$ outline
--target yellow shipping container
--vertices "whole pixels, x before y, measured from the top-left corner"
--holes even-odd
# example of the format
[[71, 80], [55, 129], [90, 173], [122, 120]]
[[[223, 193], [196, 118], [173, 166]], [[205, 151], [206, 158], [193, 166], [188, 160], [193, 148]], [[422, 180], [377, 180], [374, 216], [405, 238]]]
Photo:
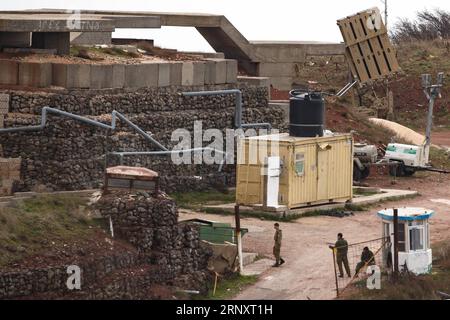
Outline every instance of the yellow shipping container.
[[344, 134], [313, 138], [292, 137], [287, 134], [251, 137], [240, 139], [238, 146], [238, 152], [236, 200], [237, 204], [249, 206], [260, 205], [265, 206], [266, 182], [266, 168], [267, 157], [280, 157], [280, 167], [278, 199], [279, 205], [292, 209], [311, 205], [352, 200], [353, 194], [353, 139], [351, 134]]

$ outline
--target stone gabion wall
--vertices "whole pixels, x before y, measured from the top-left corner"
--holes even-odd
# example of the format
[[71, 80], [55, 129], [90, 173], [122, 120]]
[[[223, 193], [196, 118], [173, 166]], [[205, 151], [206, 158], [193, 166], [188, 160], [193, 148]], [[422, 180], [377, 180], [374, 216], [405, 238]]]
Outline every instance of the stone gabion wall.
[[[59, 295], [69, 294], [66, 284], [68, 276], [67, 271], [68, 264], [60, 266], [50, 266], [41, 268], [20, 270], [5, 272], [0, 272], [0, 299], [16, 298], [25, 296], [37, 295], [48, 292]], [[92, 284], [101, 279], [109, 274], [121, 269], [134, 267], [143, 263], [142, 258], [137, 253], [129, 252], [123, 252], [99, 258], [91, 259], [87, 261], [77, 263], [81, 270], [81, 281], [83, 291], [85, 285]]]
[[139, 192], [133, 194], [124, 192], [116, 192], [102, 196], [96, 205], [102, 216], [111, 217], [114, 231], [118, 236], [133, 244], [141, 254], [148, 256], [148, 262], [157, 267], [152, 273], [155, 283], [168, 283], [174, 285], [180, 280], [186, 286], [203, 291], [207, 290], [209, 275], [207, 268], [208, 260], [212, 253], [207, 247], [202, 246], [197, 228], [188, 224], [178, 224], [178, 210], [174, 201], [163, 193], [153, 196]]
[[[5, 127], [23, 126], [39, 123], [42, 106], [46, 106], [81, 115], [110, 124], [112, 111], [116, 110], [124, 114], [132, 121], [148, 132], [152, 132], [155, 138], [170, 149], [175, 143], [170, 141], [172, 132], [182, 127], [193, 133], [194, 121], [202, 121], [203, 129], [216, 128], [224, 132], [228, 128], [233, 128], [235, 104], [233, 96], [203, 97], [182, 97], [180, 91], [194, 91], [228, 89], [237, 87], [229, 85], [216, 86], [159, 88], [134, 91], [117, 90], [99, 91], [29, 92], [9, 91], [11, 98], [9, 114], [5, 117]], [[86, 125], [69, 119], [50, 115], [48, 124], [43, 131], [17, 133], [13, 134], [0, 134], [0, 143], [3, 147], [3, 157], [22, 157], [21, 180], [17, 187], [17, 191], [27, 191], [44, 184], [49, 190], [74, 190], [100, 187], [102, 183], [105, 164], [104, 155], [106, 151], [147, 151], [156, 150], [128, 127], [119, 122], [119, 130], [114, 132], [107, 138], [105, 130]], [[166, 157], [126, 157], [124, 165], [140, 165], [159, 172], [162, 177], [162, 186], [167, 191], [180, 191], [205, 188], [213, 182], [224, 181], [231, 185], [234, 181], [234, 166], [225, 166], [223, 173], [218, 173], [218, 165], [188, 165], [176, 166]], [[270, 122], [275, 129], [283, 126], [283, 109], [269, 108], [267, 88], [250, 86], [241, 84], [239, 88], [243, 91], [244, 122]], [[109, 157], [108, 165], [118, 164], [118, 159]]]
[[105, 252], [104, 256], [85, 259], [75, 258], [72, 263], [81, 268], [81, 291], [69, 291], [66, 286], [68, 265], [54, 265], [32, 269], [16, 267], [11, 270], [1, 270], [0, 275], [0, 299], [18, 298], [31, 299], [51, 299], [56, 298], [79, 299], [147, 299], [158, 298], [153, 288], [158, 285], [170, 291], [173, 287], [192, 290], [198, 290], [202, 293], [206, 293], [211, 283], [210, 273], [207, 269], [208, 261], [212, 254], [211, 250], [200, 242], [198, 228], [188, 224], [178, 224], [178, 212], [175, 202], [163, 193], [153, 196], [143, 193], [114, 192], [101, 197], [94, 207], [106, 218], [111, 217], [115, 236], [132, 244], [131, 248], [116, 247], [114, 252]]

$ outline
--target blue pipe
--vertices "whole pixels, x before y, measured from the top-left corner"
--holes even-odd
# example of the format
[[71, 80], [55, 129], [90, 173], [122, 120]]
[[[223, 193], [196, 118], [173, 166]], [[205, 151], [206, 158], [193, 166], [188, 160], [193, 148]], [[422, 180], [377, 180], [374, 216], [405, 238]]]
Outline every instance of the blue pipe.
[[[162, 151], [132, 152], [113, 152], [105, 154], [116, 155], [120, 157], [120, 162], [123, 163], [123, 156], [133, 156], [146, 155], [150, 156], [157, 155], [166, 155], [184, 152], [188, 152], [203, 151], [207, 150], [217, 152], [217, 153], [226, 155], [226, 153], [222, 151], [208, 147], [179, 150], [170, 150], [165, 147], [143, 130], [132, 122], [122, 114], [114, 110], [112, 114], [111, 126], [85, 117], [49, 107], [42, 107], [41, 122], [39, 125], [26, 126], [9, 128], [0, 128], [0, 133], [12, 133], [26, 131], [39, 131], [44, 129], [47, 122], [47, 114], [52, 113], [70, 118], [81, 122], [108, 130], [117, 130], [116, 118], [120, 119], [133, 129], [145, 139], [150, 142], [159, 147]], [[222, 161], [218, 170], [221, 171], [223, 166], [223, 161]]]
[[193, 92], [183, 92], [182, 95], [187, 97], [202, 96], [230, 95], [231, 94], [235, 95], [235, 129], [242, 129], [243, 127], [248, 128], [266, 128], [270, 131], [272, 127], [270, 123], [254, 123], [242, 124], [242, 92], [238, 89], [230, 89], [228, 90], [207, 91]]
[[61, 110], [48, 107], [43, 107], [41, 115], [41, 122], [39, 125], [8, 128], [0, 128], [0, 133], [12, 133], [24, 131], [38, 131], [44, 129], [48, 120], [47, 115], [48, 113], [52, 113], [70, 118], [84, 123], [102, 128], [108, 130], [116, 130], [116, 118], [117, 118], [123, 121], [138, 133], [146, 140], [155, 145], [162, 150], [167, 151], [168, 149], [162, 145], [148, 134], [120, 113], [114, 110], [112, 113], [112, 118], [111, 125], [109, 125], [81, 116], [66, 112]]

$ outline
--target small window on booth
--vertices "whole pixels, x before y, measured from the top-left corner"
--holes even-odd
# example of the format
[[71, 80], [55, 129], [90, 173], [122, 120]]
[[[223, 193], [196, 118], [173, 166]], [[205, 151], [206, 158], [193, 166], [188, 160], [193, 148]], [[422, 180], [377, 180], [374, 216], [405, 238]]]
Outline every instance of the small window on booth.
[[305, 160], [305, 154], [303, 153], [296, 153], [295, 156], [295, 169], [297, 176], [304, 176]]
[[383, 238], [390, 238], [391, 234], [390, 233], [390, 227], [389, 229], [390, 224], [386, 222], [384, 222], [383, 225]]
[[398, 223], [398, 235], [399, 251], [402, 252], [406, 252], [406, 248], [405, 229], [405, 223]]
[[424, 228], [417, 227], [413, 227], [409, 229], [410, 243], [410, 250], [413, 251], [424, 250]]

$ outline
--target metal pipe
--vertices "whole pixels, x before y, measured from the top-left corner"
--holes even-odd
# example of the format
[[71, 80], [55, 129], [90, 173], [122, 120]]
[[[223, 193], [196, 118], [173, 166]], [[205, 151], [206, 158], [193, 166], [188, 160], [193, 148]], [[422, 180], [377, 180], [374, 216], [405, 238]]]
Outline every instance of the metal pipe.
[[41, 122], [39, 125], [29, 126], [16, 127], [12, 128], [0, 128], [0, 133], [12, 133], [24, 131], [36, 131], [43, 130], [47, 122], [47, 114], [52, 113], [63, 116], [91, 125], [99, 127], [103, 129], [115, 131], [117, 127], [116, 122], [116, 118], [118, 118], [124, 122], [138, 133], [146, 140], [152, 143], [161, 149], [167, 151], [168, 149], [166, 148], [144, 131], [120, 113], [114, 110], [112, 113], [111, 125], [108, 125], [101, 122], [60, 110], [49, 107], [43, 107], [41, 114]]
[[242, 124], [242, 94], [241, 90], [237, 89], [230, 89], [228, 90], [207, 91], [191, 92], [186, 92], [180, 93], [184, 96], [190, 97], [201, 96], [229, 95], [231, 94], [235, 95], [235, 117], [234, 121], [235, 129], [239, 129], [244, 127], [248, 128], [249, 127], [257, 128], [262, 127], [268, 128], [266, 129], [271, 130], [272, 128], [271, 124], [267, 123], [258, 123]]
[[219, 150], [208, 147], [203, 147], [201, 148], [196, 148], [177, 150], [152, 151], [145, 151], [139, 152], [141, 151], [132, 152], [134, 151], [126, 152], [111, 152], [110, 154], [114, 155], [123, 156], [135, 156], [144, 155], [142, 156], [149, 155], [167, 155], [181, 153], [189, 153], [197, 151], [214, 151], [220, 154], [222, 154], [226, 155], [228, 153]]
[[[111, 125], [109, 125], [81, 116], [49, 107], [43, 107], [41, 114], [41, 123], [38, 125], [7, 128], [0, 128], [0, 133], [12, 133], [24, 131], [36, 131], [43, 130], [48, 120], [47, 115], [48, 113], [52, 113], [70, 118], [84, 123], [102, 128], [107, 130], [107, 142], [110, 132], [117, 129], [117, 123], [116, 118], [124, 122], [133, 129], [146, 140], [155, 145], [163, 151], [135, 152], [109, 152], [106, 149], [105, 160], [105, 166], [107, 163], [107, 158], [109, 154], [114, 155], [118, 155], [120, 164], [123, 165], [123, 156], [142, 155], [166, 155], [184, 152], [207, 151], [213, 151], [226, 156], [225, 152], [215, 149], [207, 147], [203, 148], [197, 148], [181, 150], [169, 150], [143, 130], [132, 122], [122, 114], [114, 110], [112, 113]], [[221, 171], [223, 166], [223, 161], [222, 161], [218, 170]]]
[[[227, 153], [219, 150], [207, 147], [203, 147], [201, 148], [197, 148], [178, 150], [157, 151], [137, 152], [111, 152], [108, 154], [119, 156], [120, 165], [122, 165], [124, 156], [165, 156], [173, 154], [182, 153], [190, 153], [198, 151], [213, 151], [223, 155], [225, 159], [227, 155]], [[223, 168], [224, 162], [224, 158], [220, 163], [218, 170], [218, 172], [221, 172]]]
[[146, 132], [132, 122], [123, 115], [116, 111], [113, 111], [113, 124], [115, 127], [115, 118], [116, 116], [127, 124], [143, 137], [147, 140], [152, 143], [158, 147], [162, 150], [167, 151], [168, 149], [161, 144], [152, 137]]

